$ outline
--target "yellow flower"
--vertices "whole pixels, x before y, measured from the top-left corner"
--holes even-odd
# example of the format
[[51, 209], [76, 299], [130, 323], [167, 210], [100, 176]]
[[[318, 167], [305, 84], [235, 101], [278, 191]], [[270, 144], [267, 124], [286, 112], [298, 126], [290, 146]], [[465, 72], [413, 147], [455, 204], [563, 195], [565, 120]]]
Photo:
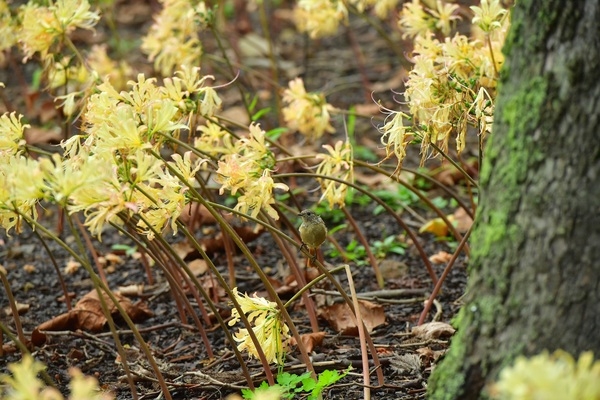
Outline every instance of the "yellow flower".
[[297, 130], [306, 137], [311, 142], [319, 138], [326, 132], [331, 133], [335, 131], [330, 122], [330, 111], [334, 108], [327, 103], [323, 95], [315, 93], [307, 93], [301, 78], [297, 78], [289, 82], [289, 88], [284, 91], [283, 95], [283, 99], [286, 105], [283, 109], [283, 113], [284, 119], [289, 127]]
[[[255, 294], [251, 297], [246, 294], [240, 295], [236, 287], [233, 290], [235, 300], [239, 305], [243, 313], [247, 315], [248, 322], [253, 325], [252, 329], [255, 334], [268, 362], [271, 363], [275, 362], [280, 365], [283, 365], [285, 354], [289, 348], [289, 327], [283, 322], [281, 314], [277, 307], [276, 303], [270, 301]], [[253, 357], [258, 358], [258, 352], [250, 337], [247, 329], [241, 327], [233, 338], [239, 343], [237, 347], [241, 351], [246, 350]], [[232, 308], [232, 320], [228, 323], [231, 327], [241, 319], [237, 308]]]
[[234, 151], [234, 146], [231, 140], [231, 136], [228, 132], [224, 130], [218, 125], [209, 121], [205, 125], [198, 127], [198, 131], [202, 134], [199, 137], [195, 138], [194, 147], [206, 154], [214, 157], [220, 154], [227, 154]]
[[[317, 167], [316, 173], [337, 178], [352, 183], [354, 182], [353, 167], [353, 150], [349, 141], [344, 142], [340, 140], [333, 147], [329, 145], [323, 145], [329, 154], [318, 154], [316, 158], [323, 159]], [[324, 178], [318, 178], [323, 193], [320, 199], [327, 199], [331, 207], [336, 204], [343, 208], [348, 186], [342, 183]]]
[[273, 190], [278, 189], [288, 191], [289, 187], [282, 183], [274, 183], [273, 179], [270, 174], [269, 170], [264, 170], [262, 176], [257, 180], [253, 179], [249, 181], [251, 185], [246, 185], [244, 194], [238, 198], [235, 210], [256, 218], [260, 210], [264, 210], [268, 215], [274, 219], [279, 219], [278, 215], [276, 211], [271, 205], [275, 203], [273, 196]]
[[450, 34], [452, 27], [452, 22], [461, 18], [457, 15], [455, 15], [456, 11], [459, 9], [459, 5], [446, 3], [440, 0], [437, 0], [436, 4], [437, 8], [436, 10], [430, 10], [431, 14], [437, 19], [435, 26], [441, 31], [444, 36], [448, 36]]
[[87, 0], [59, 0], [48, 7], [42, 7], [29, 3], [21, 9], [21, 15], [22, 23], [19, 38], [22, 44], [25, 55], [25, 59], [32, 57], [34, 53], [40, 52], [43, 59], [47, 56], [52, 45], [59, 40], [63, 35], [67, 35], [77, 28], [88, 29], [92, 29], [100, 18], [98, 13], [90, 11], [90, 6]]
[[340, 23], [346, 23], [348, 19], [348, 11], [342, 0], [299, 0], [294, 10], [294, 17], [297, 28], [301, 32], [306, 32], [314, 39], [335, 34], [338, 28]]
[[409, 37], [412, 38], [418, 36], [425, 36], [427, 33], [435, 28], [435, 20], [427, 13], [426, 13], [419, 0], [412, 0], [414, 1], [405, 3], [401, 12], [398, 24], [400, 29], [404, 31], [403, 38]]
[[199, 32], [206, 27], [207, 8], [202, 0], [198, 3], [187, 0], [161, 0], [163, 8], [159, 15], [155, 17], [155, 21], [147, 35], [143, 38], [141, 48], [149, 57], [150, 61], [154, 61], [155, 68], [164, 76], [170, 75], [174, 69], [182, 65], [192, 66], [199, 64], [202, 53], [202, 46], [200, 41]]
[[390, 111], [383, 126], [380, 130], [382, 134], [381, 141], [386, 147], [386, 157], [379, 163], [381, 163], [395, 155], [398, 161], [398, 165], [394, 173], [398, 172], [406, 155], [406, 147], [412, 138], [412, 134], [408, 131], [404, 125], [404, 119], [409, 118], [405, 113]]
[[26, 143], [23, 136], [25, 128], [30, 128], [30, 125], [21, 123], [22, 115], [18, 115], [14, 112], [10, 113], [4, 113], [0, 118], [0, 160], [19, 154], [22, 148]]
[[504, 17], [508, 12], [507, 10], [503, 9], [498, 0], [481, 0], [481, 7], [473, 6], [469, 7], [474, 11], [474, 16], [472, 23], [479, 26], [484, 32], [489, 33], [502, 27], [502, 21]]

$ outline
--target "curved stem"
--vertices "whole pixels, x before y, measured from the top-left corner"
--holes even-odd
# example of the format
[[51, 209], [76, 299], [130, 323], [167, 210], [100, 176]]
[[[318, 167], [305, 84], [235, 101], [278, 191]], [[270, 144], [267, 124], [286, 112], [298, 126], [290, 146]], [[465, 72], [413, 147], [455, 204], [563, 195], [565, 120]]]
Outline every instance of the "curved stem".
[[457, 258], [461, 251], [465, 245], [471, 233], [473, 224], [466, 233], [446, 266], [439, 280], [435, 286], [429, 298], [425, 303], [425, 306], [421, 314], [417, 325], [422, 325], [436, 297], [439, 293], [446, 278], [454, 265]]

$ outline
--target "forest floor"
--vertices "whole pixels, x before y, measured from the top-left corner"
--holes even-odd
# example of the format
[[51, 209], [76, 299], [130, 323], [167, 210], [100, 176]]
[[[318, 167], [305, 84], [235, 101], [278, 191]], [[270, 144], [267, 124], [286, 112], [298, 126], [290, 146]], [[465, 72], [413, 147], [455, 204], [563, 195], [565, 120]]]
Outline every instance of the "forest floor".
[[[376, 371], [371, 372], [372, 399], [423, 399], [432, 366], [447, 348], [451, 334], [448, 325], [431, 326], [432, 330], [421, 334], [412, 332], [434, 285], [419, 254], [404, 231], [390, 215], [377, 213], [375, 204], [358, 195], [348, 209], [371, 244], [391, 237], [402, 246], [379, 246], [378, 262], [384, 278], [384, 287], [380, 287], [353, 230], [345, 225], [339, 214], [322, 215], [333, 237], [346, 251], [345, 257], [340, 256], [329, 242], [322, 247], [326, 266], [350, 265], [356, 289], [384, 315], [384, 322], [374, 327], [370, 334], [376, 347], [384, 378], [383, 384], [378, 383]], [[289, 8], [284, 5], [272, 14], [271, 29], [277, 45], [283, 82], [302, 75], [308, 90], [325, 90], [328, 102], [342, 110], [354, 105], [361, 113], [374, 116], [357, 120], [355, 138], [357, 146], [379, 157], [382, 153], [377, 126], [382, 123], [373, 99], [390, 108], [395, 107], [393, 91], [400, 91], [407, 73], [397, 55], [369, 24], [356, 17], [333, 38], [311, 41], [291, 28]], [[204, 344], [189, 321], [182, 322], [165, 278], [157, 268], [153, 270], [154, 282], [149, 283], [141, 262], [126, 250], [134, 247], [123, 236], [110, 229], [103, 232], [102, 241], [92, 241], [97, 254], [107, 260], [107, 281], [110, 288], [136, 287], [135, 293], [128, 295], [133, 303], [149, 311], [146, 319], [137, 324], [169, 384], [173, 399], [218, 399], [247, 386], [238, 362], [220, 329], [206, 328], [216, 358], [209, 359]], [[82, 267], [65, 272], [71, 256], [51, 241], [46, 251], [35, 232], [25, 229], [24, 233], [8, 237], [5, 232], [0, 232], [0, 263], [8, 272], [9, 283], [17, 302], [23, 306], [22, 322], [27, 338], [41, 324], [66, 312], [57, 272], [48, 255], [52, 254], [63, 275], [70, 295], [77, 301], [93, 289], [90, 278]], [[32, 348], [35, 358], [47, 364], [49, 374], [65, 389], [68, 368], [73, 366], [97, 378], [103, 388], [111, 390], [120, 399], [132, 398], [111, 334], [106, 327], [102, 332], [61, 329], [46, 332], [45, 344]], [[330, 285], [322, 284], [311, 291], [322, 313], [318, 327], [325, 333], [324, 341], [313, 349], [311, 357], [317, 371], [354, 369], [344, 378], [325, 391], [324, 399], [362, 399], [363, 384], [360, 342], [355, 334], [334, 330], [325, 310], [340, 300]], [[427, 206], [393, 181], [363, 172], [357, 174], [358, 184], [399, 199], [393, 208], [416, 234], [439, 277], [457, 245], [455, 238], [419, 232], [419, 227], [436, 216]], [[268, 74], [268, 58], [261, 52], [253, 54], [243, 48], [264, 45], [260, 28], [251, 14], [241, 16], [223, 33], [233, 45], [232, 54], [243, 64]], [[459, 309], [466, 282], [465, 253], [458, 257], [426, 321], [449, 322]], [[117, 3], [116, 16], [122, 39], [135, 43], [151, 23], [151, 16], [158, 8], [154, 2], [134, 1]], [[128, 357], [141, 399], [160, 399], [160, 390], [133, 336], [124, 324], [119, 324], [120, 341], [129, 346]], [[285, 287], [289, 273], [282, 255], [270, 236], [264, 234], [248, 240], [247, 244], [275, 286]], [[232, 254], [239, 292], [264, 294], [264, 287], [241, 253]], [[61, 215], [53, 206], [40, 210], [40, 223], [56, 233], [74, 249], [78, 246], [74, 236], [61, 224]], [[422, 184], [419, 190], [447, 214], [454, 214], [458, 208], [448, 197], [430, 185]], [[311, 332], [311, 327], [304, 306], [299, 302], [290, 312], [301, 333]], [[18, 361], [21, 354], [4, 338], [4, 354], [0, 356], [0, 373], [6, 372], [7, 363]], [[227, 253], [217, 245], [208, 252], [214, 264], [227, 276]], [[239, 99], [231, 89], [231, 96], [224, 95], [224, 110], [229, 115], [242, 114]], [[298, 352], [293, 350], [288, 356], [283, 370], [298, 373], [304, 372]], [[42, 97], [34, 99], [27, 118], [35, 125], [46, 106]], [[81, 36], [79, 45], [110, 41], [109, 31], [99, 28], [95, 36]], [[341, 116], [336, 121], [337, 134], [312, 145], [316, 151], [325, 143], [332, 144], [345, 135]], [[256, 360], [248, 359], [247, 365], [257, 385], [265, 379], [263, 367]], [[0, 295], [0, 322], [13, 327], [13, 319], [8, 314], [8, 298]], [[218, 233], [217, 225], [208, 223], [196, 228], [199, 236], [210, 239]], [[134, 51], [127, 58], [142, 71], [152, 70], [141, 54]], [[230, 307], [227, 297], [214, 288], [220, 309], [226, 314]], [[453, 190], [468, 199], [464, 181], [450, 181]], [[418, 148], [414, 147], [405, 164], [417, 168], [419, 161]], [[308, 193], [305, 209], [318, 201], [319, 193]], [[216, 45], [207, 38], [205, 54], [217, 54]], [[168, 240], [185, 249], [185, 238], [175, 235]], [[443, 165], [434, 159], [428, 172], [433, 176]], [[263, 97], [268, 100], [273, 89], [264, 83], [253, 82], [263, 86]], [[283, 288], [280, 297], [289, 298], [298, 288]], [[208, 63], [202, 73], [219, 75], [213, 64]], [[0, 72], [0, 80], [8, 83], [11, 73], [8, 68]], [[200, 257], [192, 251], [183, 254], [187, 262]], [[210, 285], [208, 273], [198, 272], [199, 279]], [[399, 32], [391, 31], [392, 37], [403, 47]], [[6, 88], [19, 96], [18, 84]], [[299, 182], [311, 189], [318, 185], [314, 182]], [[340, 273], [339, 282], [345, 286], [348, 280]], [[18, 109], [21, 102], [15, 97], [11, 103]], [[30, 74], [26, 67], [20, 67], [23, 77]], [[304, 264], [302, 253], [298, 253], [299, 264]]]

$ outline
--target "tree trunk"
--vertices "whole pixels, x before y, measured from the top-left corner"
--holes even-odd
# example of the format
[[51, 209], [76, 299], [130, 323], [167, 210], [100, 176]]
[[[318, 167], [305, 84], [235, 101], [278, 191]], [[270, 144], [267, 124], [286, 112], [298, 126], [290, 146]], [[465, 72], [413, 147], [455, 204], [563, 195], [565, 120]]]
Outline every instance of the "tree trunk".
[[506, 63], [502, 71], [493, 134], [488, 144], [481, 176], [482, 194], [471, 245], [472, 249], [466, 302], [456, 319], [457, 332], [445, 358], [435, 370], [429, 382], [429, 399], [467, 399], [486, 398], [485, 386], [496, 379], [500, 370], [511, 363], [517, 355], [531, 356], [545, 350], [563, 349], [577, 357], [583, 350], [591, 350], [600, 358], [600, 22], [600, 7], [597, 1], [519, 0], [513, 10], [511, 31], [505, 45]]

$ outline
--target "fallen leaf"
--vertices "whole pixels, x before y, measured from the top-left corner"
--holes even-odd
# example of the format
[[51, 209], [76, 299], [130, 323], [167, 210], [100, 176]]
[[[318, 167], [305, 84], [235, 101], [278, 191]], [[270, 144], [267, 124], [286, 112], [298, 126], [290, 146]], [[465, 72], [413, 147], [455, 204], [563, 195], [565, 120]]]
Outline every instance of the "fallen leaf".
[[144, 285], [142, 284], [131, 284], [131, 285], [119, 287], [117, 293], [119, 293], [124, 296], [131, 297], [140, 297], [143, 293], [144, 289]]
[[456, 229], [460, 233], [465, 233], [469, 230], [473, 223], [473, 220], [467, 213], [463, 208], [458, 208], [453, 215], [454, 220], [453, 223]]
[[182, 259], [183, 260], [190, 254], [194, 253], [195, 252], [195, 248], [190, 244], [188, 240], [185, 240], [178, 242], [171, 245], [172, 249], [174, 250], [178, 257]]
[[[34, 329], [32, 336], [32, 342], [36, 345], [40, 345], [44, 343], [46, 338], [42, 331], [78, 330], [79, 329], [94, 332], [98, 332], [102, 330], [107, 321], [107, 319], [103, 312], [101, 304], [96, 290], [92, 290], [79, 300], [73, 309], [66, 313], [60, 315], [44, 322]], [[114, 295], [121, 306], [133, 322], [139, 322], [144, 320], [153, 315], [153, 314], [142, 301], [134, 304], [129, 299], [118, 293], [114, 293]], [[118, 310], [107, 295], [103, 293], [104, 300], [107, 304], [110, 313], [115, 319], [119, 314]]]
[[26, 264], [23, 266], [23, 270], [28, 273], [30, 274], [36, 272], [36, 270], [37, 270], [35, 266], [31, 264]]
[[424, 347], [416, 349], [416, 353], [420, 355], [423, 363], [426, 367], [437, 361], [446, 351], [446, 349], [442, 350], [433, 350], [429, 347]]
[[452, 258], [452, 254], [449, 253], [444, 251], [439, 251], [439, 252], [429, 257], [429, 259], [432, 263], [437, 264], [447, 264], [450, 260]]
[[194, 276], [198, 276], [204, 274], [208, 269], [208, 265], [206, 261], [206, 260], [199, 258], [201, 259], [196, 259], [189, 262], [187, 264]]
[[[428, 221], [419, 229], [419, 233], [428, 232], [433, 234], [438, 237], [444, 237], [448, 235], [449, 229], [447, 225], [442, 218], [435, 218]], [[447, 217], [450, 223], [453, 223], [455, 217], [451, 215]]]
[[[16, 302], [16, 307], [18, 315], [20, 315], [24, 314], [29, 310], [30, 306], [29, 304], [22, 303]], [[4, 310], [4, 312], [7, 316], [11, 316], [13, 315], [12, 308], [7, 306]]]
[[426, 340], [451, 337], [454, 334], [455, 330], [451, 325], [447, 323], [434, 321], [417, 326], [412, 328], [412, 334], [419, 339]]
[[403, 354], [393, 357], [389, 358], [390, 365], [395, 372], [402, 375], [407, 374], [415, 374], [420, 372], [422, 367], [422, 363], [419, 354]]
[[81, 264], [80, 263], [75, 261], [76, 260], [69, 260], [66, 265], [64, 269], [65, 274], [70, 275], [71, 275], [77, 272], [81, 266]]
[[54, 144], [59, 143], [63, 138], [60, 128], [56, 129], [46, 129], [37, 127], [33, 127], [25, 130], [24, 135], [26, 142], [31, 145], [40, 144], [47, 144], [51, 143]]
[[[325, 332], [316, 332], [314, 333], [304, 334], [300, 335], [301, 340], [307, 352], [310, 353], [312, 352], [314, 348], [321, 345], [326, 334]], [[296, 345], [295, 337], [290, 340], [291, 345]]]
[[[358, 336], [358, 330], [355, 317], [350, 308], [346, 303], [337, 303], [330, 306], [319, 309], [319, 316], [325, 319], [333, 329], [342, 334], [354, 336]], [[385, 323], [385, 314], [382, 306], [365, 300], [359, 300], [360, 314], [369, 334], [376, 327]]]

